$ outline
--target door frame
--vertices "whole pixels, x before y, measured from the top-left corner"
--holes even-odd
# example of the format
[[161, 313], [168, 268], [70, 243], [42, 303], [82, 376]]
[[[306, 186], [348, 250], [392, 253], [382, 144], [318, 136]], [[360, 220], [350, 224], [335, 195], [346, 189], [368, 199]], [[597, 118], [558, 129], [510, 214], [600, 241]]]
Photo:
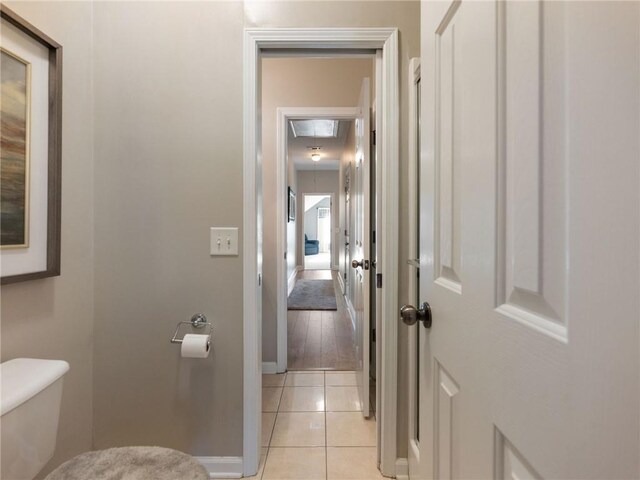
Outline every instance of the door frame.
[[[327, 118], [341, 120], [352, 120], [357, 117], [359, 108], [355, 107], [279, 107], [277, 111], [277, 151], [276, 162], [277, 188], [276, 215], [281, 223], [277, 228], [276, 243], [276, 251], [281, 253], [281, 257], [277, 264], [277, 372], [281, 373], [287, 370], [287, 317], [288, 279], [286, 273], [286, 261], [283, 254], [287, 251], [287, 203], [286, 194], [288, 170], [287, 147], [287, 122], [290, 120], [312, 118]], [[333, 194], [329, 193], [331, 197], [334, 202]], [[304, 266], [304, 258], [301, 266]], [[332, 261], [331, 270], [334, 266]]]
[[[408, 207], [409, 221], [408, 234], [409, 238], [408, 276], [408, 295], [410, 304], [416, 301], [418, 296], [415, 267], [411, 259], [419, 261], [419, 245], [417, 239], [420, 223], [416, 223], [417, 207], [419, 200], [418, 178], [420, 155], [418, 150], [417, 95], [417, 82], [421, 78], [420, 57], [415, 57], [410, 59], [409, 70], [408, 98], [409, 96], [408, 136], [409, 140], [408, 153], [409, 187], [408, 185], [409, 203]], [[421, 330], [417, 328], [408, 328], [407, 350], [408, 358], [408, 381], [407, 385], [408, 411], [407, 421], [408, 429], [408, 458], [412, 454], [419, 459], [420, 454], [419, 445], [414, 442], [417, 426], [414, 421], [414, 413], [417, 406], [415, 402], [417, 390], [419, 386], [416, 375], [417, 365], [416, 366], [418, 352], [416, 338]]]
[[398, 264], [399, 146], [399, 67], [398, 28], [251, 28], [244, 31], [243, 68], [243, 341], [243, 471], [245, 476], [254, 475], [258, 469], [260, 455], [262, 340], [261, 328], [262, 318], [262, 207], [261, 184], [260, 61], [263, 49], [299, 50], [301, 54], [306, 50], [338, 50], [380, 49], [382, 53], [382, 97], [379, 103], [382, 109], [382, 128], [377, 138], [382, 142], [382, 159], [378, 173], [382, 176], [381, 204], [381, 256], [378, 267], [383, 276], [382, 291], [382, 322], [380, 370], [380, 402], [378, 406], [378, 419], [381, 431], [378, 446], [381, 455], [380, 470], [384, 476], [395, 476], [397, 430], [397, 352]]

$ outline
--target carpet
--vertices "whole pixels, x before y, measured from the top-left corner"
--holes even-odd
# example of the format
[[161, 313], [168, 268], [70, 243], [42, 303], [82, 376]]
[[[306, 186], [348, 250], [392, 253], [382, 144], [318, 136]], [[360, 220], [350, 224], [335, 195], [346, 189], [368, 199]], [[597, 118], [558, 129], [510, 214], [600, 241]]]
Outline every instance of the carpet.
[[48, 475], [44, 480], [179, 480], [208, 480], [209, 476], [204, 467], [194, 458], [184, 453], [170, 449], [158, 447], [124, 447], [89, 452], [81, 454], [64, 463]]
[[298, 279], [292, 292], [288, 299], [288, 310], [337, 310], [337, 303], [335, 293], [333, 280]]

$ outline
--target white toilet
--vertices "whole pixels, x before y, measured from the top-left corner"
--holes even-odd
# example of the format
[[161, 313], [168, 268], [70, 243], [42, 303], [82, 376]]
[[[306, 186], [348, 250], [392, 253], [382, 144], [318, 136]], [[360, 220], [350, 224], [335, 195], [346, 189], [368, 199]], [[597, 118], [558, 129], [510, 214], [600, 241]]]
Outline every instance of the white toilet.
[[69, 369], [69, 365], [66, 361], [19, 358], [0, 364], [0, 423], [1, 457], [0, 478], [4, 480], [32, 480], [52, 457], [55, 449], [62, 393], [63, 377]]

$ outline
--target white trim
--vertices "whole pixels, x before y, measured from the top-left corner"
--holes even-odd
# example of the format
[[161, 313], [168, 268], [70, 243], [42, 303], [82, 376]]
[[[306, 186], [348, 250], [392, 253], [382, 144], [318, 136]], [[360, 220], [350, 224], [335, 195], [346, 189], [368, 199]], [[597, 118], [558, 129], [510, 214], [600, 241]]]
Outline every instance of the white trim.
[[296, 265], [287, 282], [287, 299], [289, 295], [290, 295], [294, 288], [297, 276], [301, 269], [300, 265]]
[[262, 362], [262, 374], [274, 374], [279, 373], [278, 371], [277, 364], [276, 362]]
[[[420, 58], [411, 58], [409, 68], [408, 90], [409, 104], [409, 115], [407, 120], [409, 140], [408, 155], [409, 184], [408, 189], [409, 202], [408, 207], [409, 219], [408, 226], [409, 244], [408, 253], [409, 259], [419, 259], [419, 243], [417, 239], [419, 225], [417, 221], [418, 184], [418, 169], [419, 153], [417, 148], [418, 144], [417, 103], [417, 82], [420, 77]], [[417, 427], [414, 414], [417, 407], [416, 401], [419, 384], [416, 380], [416, 366], [418, 359], [418, 351], [416, 343], [416, 336], [419, 335], [420, 330], [416, 328], [409, 328], [407, 341], [408, 369], [407, 397], [408, 401], [407, 415], [408, 437], [408, 461], [419, 462], [419, 445], [415, 442]], [[414, 304], [419, 298], [415, 267], [409, 264], [408, 273], [408, 293], [409, 303]]]
[[396, 466], [396, 475], [395, 473], [396, 480], [409, 480], [409, 471], [408, 460], [405, 458], [397, 458], [395, 466]]
[[259, 208], [260, 196], [255, 189], [260, 186], [261, 166], [257, 161], [261, 142], [258, 119], [260, 92], [257, 88], [259, 50], [255, 39], [250, 31], [245, 31], [243, 50], [243, 202], [243, 344], [243, 472], [245, 476], [254, 475], [258, 470], [261, 449], [261, 411], [262, 393], [261, 382], [262, 338], [261, 286], [259, 280], [262, 266], [260, 253], [262, 236], [261, 227], [261, 212]]
[[[383, 160], [378, 172], [383, 178], [381, 219], [380, 223], [382, 254], [378, 261], [378, 272], [383, 274], [382, 300], [383, 328], [381, 336], [381, 401], [379, 411], [381, 427], [381, 470], [384, 476], [395, 475], [396, 446], [397, 372], [398, 245], [399, 137], [399, 105], [398, 28], [274, 28], [270, 29], [245, 29], [244, 42], [243, 75], [244, 100], [243, 113], [244, 222], [243, 265], [244, 390], [243, 449], [245, 477], [257, 473], [260, 454], [261, 364], [261, 290], [256, 281], [261, 271], [261, 198], [260, 187], [261, 167], [259, 162], [260, 126], [257, 121], [260, 93], [258, 89], [260, 50], [265, 48], [276, 49], [300, 49], [303, 55], [305, 49], [382, 49], [383, 56], [382, 65], [382, 130], [377, 137], [382, 142]], [[284, 276], [280, 282], [284, 287]]]
[[243, 475], [243, 457], [195, 457], [206, 469], [211, 479], [218, 478], [241, 478]]

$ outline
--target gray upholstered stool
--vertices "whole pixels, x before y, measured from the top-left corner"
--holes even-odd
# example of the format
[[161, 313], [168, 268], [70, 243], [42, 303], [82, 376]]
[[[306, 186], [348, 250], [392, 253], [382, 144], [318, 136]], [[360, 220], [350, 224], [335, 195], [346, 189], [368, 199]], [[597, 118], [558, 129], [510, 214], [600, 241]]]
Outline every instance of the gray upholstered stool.
[[45, 480], [208, 480], [209, 476], [203, 466], [193, 457], [175, 450], [158, 447], [124, 447], [89, 452], [81, 454], [64, 463], [47, 476]]

